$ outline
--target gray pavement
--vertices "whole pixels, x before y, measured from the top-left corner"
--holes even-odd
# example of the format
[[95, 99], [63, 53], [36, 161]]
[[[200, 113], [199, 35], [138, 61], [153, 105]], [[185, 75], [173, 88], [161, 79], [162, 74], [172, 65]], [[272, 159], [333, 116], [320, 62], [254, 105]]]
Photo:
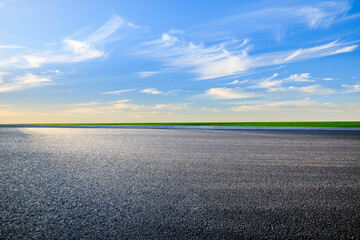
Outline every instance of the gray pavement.
[[0, 239], [330, 239], [360, 239], [360, 131], [314, 131], [238, 130], [142, 129], [36, 128], [4, 128], [0, 129], [0, 214], [1, 224]]

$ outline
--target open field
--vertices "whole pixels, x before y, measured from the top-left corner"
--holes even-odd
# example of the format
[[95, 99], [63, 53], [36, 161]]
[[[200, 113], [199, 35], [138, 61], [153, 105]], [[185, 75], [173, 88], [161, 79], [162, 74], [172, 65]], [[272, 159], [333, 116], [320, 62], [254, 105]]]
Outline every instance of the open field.
[[[231, 126], [248, 127], [246, 126], [253, 127], [328, 127], [351, 128], [360, 128], [360, 121], [335, 121], [331, 122], [190, 122], [168, 123], [58, 123], [52, 124], [54, 123], [37, 124], [40, 125], [95, 125], [114, 126], [118, 125], [119, 126]], [[38, 125], [36, 124], [28, 124], [31, 125]], [[26, 125], [25, 123], [20, 125]]]
[[360, 133], [356, 131], [232, 131], [137, 129], [25, 128], [0, 128], [0, 190], [1, 239], [221, 239], [360, 239], [360, 233], [360, 148]]

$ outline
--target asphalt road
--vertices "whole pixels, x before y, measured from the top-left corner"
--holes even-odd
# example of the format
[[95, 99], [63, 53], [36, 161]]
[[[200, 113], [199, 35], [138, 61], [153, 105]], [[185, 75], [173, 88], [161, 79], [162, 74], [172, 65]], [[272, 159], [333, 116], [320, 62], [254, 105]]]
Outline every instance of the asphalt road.
[[360, 239], [360, 132], [342, 131], [252, 131], [124, 129], [72, 129], [50, 128], [0, 128], [0, 214], [1, 226], [0, 239], [311, 239]]

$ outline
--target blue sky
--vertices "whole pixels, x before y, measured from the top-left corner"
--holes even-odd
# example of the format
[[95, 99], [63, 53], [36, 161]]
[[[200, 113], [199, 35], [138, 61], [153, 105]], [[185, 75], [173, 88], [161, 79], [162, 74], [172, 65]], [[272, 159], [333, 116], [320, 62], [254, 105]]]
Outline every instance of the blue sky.
[[138, 0], [130, 1], [114, 0], [90, 1], [0, 0], [0, 123], [65, 122], [149, 122], [204, 121], [297, 121], [360, 120], [360, 55], [359, 51], [360, 29], [360, 1], [236, 1]]

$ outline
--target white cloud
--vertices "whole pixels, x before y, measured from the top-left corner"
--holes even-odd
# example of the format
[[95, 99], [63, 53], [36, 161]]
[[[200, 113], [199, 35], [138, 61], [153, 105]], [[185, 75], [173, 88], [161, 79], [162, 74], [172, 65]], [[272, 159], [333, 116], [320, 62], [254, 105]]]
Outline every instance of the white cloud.
[[340, 42], [338, 41], [334, 41], [329, 43], [309, 48], [302, 49], [298, 49], [294, 51], [288, 51], [278, 52], [263, 54], [258, 64], [261, 66], [280, 64], [289, 63], [298, 61], [302, 61], [310, 59], [323, 57], [338, 54], [340, 53], [353, 51], [358, 45], [351, 45], [349, 49], [349, 46], [351, 43]]
[[140, 26], [132, 23], [130, 22], [128, 22], [127, 25], [134, 28], [140, 29], [144, 28]]
[[125, 21], [120, 17], [116, 15], [115, 15], [107, 22], [102, 26], [95, 31], [88, 37], [85, 40], [85, 42], [90, 43], [94, 43], [96, 44], [101, 42], [105, 40], [111, 35], [118, 29], [122, 26], [124, 25]]
[[[251, 89], [255, 88], [256, 89], [260, 88], [267, 89], [267, 93], [293, 93], [308, 94], [315, 95], [330, 94], [339, 93], [333, 89], [327, 88], [322, 86], [318, 84], [315, 84], [307, 86], [300, 86], [302, 87], [294, 86], [283, 86], [286, 84], [295, 82], [299, 83], [308, 82], [314, 82], [318, 79], [323, 80], [323, 78], [317, 78], [313, 79], [309, 73], [303, 73], [299, 74], [291, 74], [289, 77], [276, 80], [273, 79], [279, 75], [275, 74], [268, 78], [257, 80], [255, 84], [247, 87]], [[326, 78], [328, 80], [330, 79]]]
[[224, 84], [227, 85], [232, 85], [237, 84], [240, 82], [238, 80], [234, 80], [234, 81]]
[[45, 72], [56, 74], [60, 74], [63, 73], [59, 70], [48, 70]]
[[343, 53], [355, 51], [354, 50], [359, 46], [356, 44], [353, 45], [341, 48], [335, 51], [333, 54]]
[[245, 33], [253, 32], [261, 30], [268, 29], [278, 35], [280, 34], [279, 29], [283, 33], [287, 28], [298, 25], [304, 25], [309, 28], [326, 28], [336, 21], [345, 18], [347, 13], [351, 7], [347, 1], [324, 1], [320, 2], [314, 1], [305, 1], [305, 4], [296, 4], [296, 2], [291, 6], [286, 6], [281, 2], [280, 6], [271, 0], [269, 6], [265, 0], [259, 8], [251, 9], [243, 8], [243, 11], [240, 10], [238, 14], [229, 16], [219, 19], [213, 21], [203, 25], [198, 29], [201, 34], [201, 30], [206, 29], [217, 30], [222, 29], [222, 31], [227, 30], [236, 26], [236, 30]]
[[[38, 68], [45, 64], [58, 63], [66, 63], [79, 62], [99, 58], [106, 56], [105, 52], [103, 49], [102, 44], [119, 28], [125, 24], [119, 16], [115, 16], [102, 26], [86, 37], [81, 39], [75, 39], [68, 37], [61, 42], [61, 47], [42, 50], [32, 50], [32, 54], [30, 49], [23, 54], [16, 54], [11, 56], [7, 55], [7, 58], [0, 58], [0, 67], [13, 68]], [[2, 45], [0, 46], [7, 46], [7, 48], [20, 46]], [[58, 47], [58, 44], [54, 45]]]
[[333, 89], [325, 88], [317, 84], [315, 85], [308, 86], [296, 88], [297, 87], [289, 87], [291, 91], [292, 90], [297, 90], [301, 92], [313, 94], [331, 94], [336, 92]]
[[180, 110], [187, 109], [189, 108], [188, 104], [157, 104], [151, 109], [158, 110], [164, 109], [173, 110]]
[[283, 82], [283, 80], [271, 80], [278, 76], [278, 73], [275, 73], [270, 77], [260, 80], [261, 81], [257, 84], [249, 87], [250, 88], [266, 88], [268, 89], [273, 87], [280, 86]]
[[272, 88], [278, 86], [279, 86], [284, 82], [281, 80], [276, 80], [272, 81], [263, 81], [256, 85], [249, 87], [252, 88], [268, 88], [266, 89]]
[[8, 92], [20, 90], [30, 88], [42, 86], [47, 85], [52, 81], [50, 77], [48, 76], [40, 76], [29, 73], [26, 74], [15, 78], [10, 82], [6, 83], [0, 82], [0, 92]]
[[162, 35], [161, 39], [147, 43], [152, 49], [141, 53], [143, 53], [163, 59], [171, 67], [179, 69], [186, 69], [197, 74], [200, 80], [220, 77], [232, 75], [247, 70], [247, 60], [245, 50], [241, 55], [239, 50], [237, 50], [238, 55], [228, 52], [224, 47], [231, 44], [239, 45], [237, 41], [228, 42], [207, 47], [203, 44], [197, 44], [183, 41], [168, 33]]
[[252, 93], [244, 92], [239, 88], [228, 88], [222, 87], [224, 88], [213, 88], [206, 90], [207, 91], [203, 94], [198, 96], [200, 96], [207, 97], [215, 99], [234, 99], [249, 98], [258, 97], [259, 95], [255, 93]]
[[0, 49], [18, 49], [25, 48], [25, 47], [17, 45], [1, 45], [0, 43]]
[[311, 79], [310, 73], [302, 73], [300, 74], [292, 74], [288, 79], [288, 80], [298, 82], [313, 82], [315, 81]]
[[120, 110], [129, 109], [135, 111], [140, 110], [146, 108], [146, 106], [142, 105], [132, 104], [134, 103], [128, 103], [131, 101], [127, 99], [124, 100], [120, 100], [111, 102], [112, 106], [109, 107], [108, 110]]
[[149, 77], [154, 75], [160, 73], [159, 71], [141, 71], [143, 72], [139, 72], [138, 75], [143, 78]]
[[314, 95], [332, 94], [336, 93], [336, 91], [332, 89], [323, 87], [321, 85], [317, 84], [313, 85], [301, 87], [297, 87], [295, 86], [283, 87], [271, 88], [267, 91], [274, 93], [278, 92], [297, 93], [307, 94]]
[[65, 39], [64, 42], [64, 46], [65, 50], [68, 50], [73, 53], [76, 58], [78, 58], [79, 59], [75, 61], [80, 61], [88, 59], [97, 58], [103, 56], [104, 53], [100, 51], [95, 49], [90, 43], [69, 39]]
[[181, 92], [184, 90], [178, 89], [174, 89], [176, 90], [170, 90], [164, 93], [164, 95], [179, 95], [177, 94]]
[[103, 94], [107, 94], [120, 95], [121, 93], [133, 91], [137, 90], [135, 89], [127, 89], [125, 90], [121, 90], [106, 92], [101, 93]]
[[360, 84], [355, 84], [357, 85], [342, 85], [343, 88], [345, 88], [345, 90], [341, 92], [345, 93], [349, 93], [360, 92]]
[[[186, 70], [197, 74], [197, 79], [201, 80], [225, 77], [242, 74], [254, 68], [283, 64], [328, 56], [341, 53], [353, 51], [358, 46], [350, 43], [335, 41], [325, 44], [319, 46], [291, 51], [271, 52], [263, 54], [254, 55], [250, 55], [247, 45], [235, 40], [207, 46], [203, 43], [197, 44], [185, 41], [169, 33], [162, 35], [161, 39], [149, 42], [144, 45], [150, 49], [141, 53], [162, 60], [165, 64], [174, 69], [181, 70]], [[144, 77], [147, 76], [145, 71]]]
[[150, 94], [159, 95], [157, 94], [162, 94], [162, 92], [154, 88], [148, 88], [150, 89], [145, 89], [140, 91], [140, 92]]
[[310, 6], [308, 6], [300, 8], [294, 8], [292, 12], [293, 13], [298, 16], [304, 18], [304, 19], [308, 24], [311, 28], [326, 27], [327, 27], [334, 21], [337, 16], [349, 10], [350, 8], [346, 2], [340, 3], [341, 2], [334, 3], [336, 2], [325, 2], [320, 5], [316, 7]]

